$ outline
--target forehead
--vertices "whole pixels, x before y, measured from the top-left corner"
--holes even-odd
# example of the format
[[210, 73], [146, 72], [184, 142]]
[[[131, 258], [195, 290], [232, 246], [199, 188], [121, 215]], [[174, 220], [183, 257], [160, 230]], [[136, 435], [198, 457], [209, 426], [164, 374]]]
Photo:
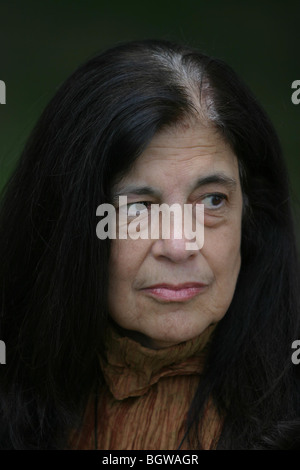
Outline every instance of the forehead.
[[239, 179], [238, 172], [238, 162], [237, 158], [230, 147], [215, 128], [199, 124], [195, 125], [177, 126], [163, 131], [155, 135], [144, 151], [138, 158], [131, 169], [122, 179], [119, 185], [140, 183], [150, 184], [156, 186], [168, 184], [169, 189], [173, 189], [191, 184], [191, 180], [204, 176], [212, 175], [214, 173], [221, 173], [230, 178]]

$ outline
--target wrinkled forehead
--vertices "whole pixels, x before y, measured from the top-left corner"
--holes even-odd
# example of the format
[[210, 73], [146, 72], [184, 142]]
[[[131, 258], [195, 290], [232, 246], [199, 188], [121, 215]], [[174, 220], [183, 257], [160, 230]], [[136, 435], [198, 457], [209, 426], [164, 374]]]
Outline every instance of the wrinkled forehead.
[[140, 185], [156, 187], [163, 186], [164, 189], [175, 190], [182, 186], [190, 191], [197, 180], [201, 178], [211, 182], [217, 178], [227, 184], [239, 184], [239, 175], [238, 160], [231, 148], [214, 127], [199, 125], [190, 126], [186, 125], [173, 127], [162, 131], [156, 134], [144, 151], [137, 159], [131, 168], [113, 188], [120, 191], [127, 186], [127, 191], [132, 187]]

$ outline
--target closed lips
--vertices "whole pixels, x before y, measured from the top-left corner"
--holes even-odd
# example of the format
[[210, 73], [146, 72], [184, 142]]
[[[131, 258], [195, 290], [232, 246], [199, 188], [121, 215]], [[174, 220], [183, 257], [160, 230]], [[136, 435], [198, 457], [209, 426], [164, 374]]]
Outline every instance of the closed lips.
[[194, 297], [200, 293], [206, 286], [205, 284], [197, 283], [188, 283], [184, 284], [177, 285], [165, 284], [157, 284], [143, 289], [144, 292], [149, 294], [152, 297], [159, 299], [163, 301], [174, 302], [183, 302], [188, 300]]
[[153, 289], [157, 288], [173, 290], [177, 290], [190, 288], [194, 288], [205, 287], [206, 285], [207, 284], [199, 283], [188, 283], [175, 285], [171, 284], [161, 283], [163, 284], [158, 284], [152, 285], [147, 287], [147, 289]]

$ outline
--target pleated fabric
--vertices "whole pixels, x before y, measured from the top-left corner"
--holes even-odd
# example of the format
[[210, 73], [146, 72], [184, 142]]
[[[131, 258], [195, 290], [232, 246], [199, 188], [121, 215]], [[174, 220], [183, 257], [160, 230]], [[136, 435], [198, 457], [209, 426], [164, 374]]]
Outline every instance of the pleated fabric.
[[[109, 330], [106, 341], [106, 357], [99, 358], [106, 385], [99, 391], [96, 410], [93, 395], [88, 404], [81, 430], [72, 434], [71, 447], [78, 449], [129, 450], [177, 450], [185, 434], [185, 427], [188, 411], [201, 377], [215, 325], [211, 325], [198, 337], [171, 347], [157, 350], [147, 348], [127, 337], [122, 337], [113, 327]], [[202, 442], [203, 449], [210, 449], [215, 447], [221, 427], [221, 421], [212, 403], [208, 404], [204, 418]], [[181, 445], [181, 449], [190, 449], [186, 438]], [[97, 422], [97, 430], [94, 429]]]

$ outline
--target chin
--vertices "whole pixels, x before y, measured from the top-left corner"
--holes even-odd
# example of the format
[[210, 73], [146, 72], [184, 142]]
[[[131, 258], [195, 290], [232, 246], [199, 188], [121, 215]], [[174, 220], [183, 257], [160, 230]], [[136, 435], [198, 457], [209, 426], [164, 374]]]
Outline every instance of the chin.
[[197, 328], [181, 329], [183, 330], [179, 332], [173, 332], [163, 336], [159, 335], [158, 336], [154, 335], [150, 337], [148, 335], [148, 347], [151, 347], [153, 349], [157, 349], [170, 347], [193, 339], [197, 337], [206, 330], [210, 323], [209, 323]]

